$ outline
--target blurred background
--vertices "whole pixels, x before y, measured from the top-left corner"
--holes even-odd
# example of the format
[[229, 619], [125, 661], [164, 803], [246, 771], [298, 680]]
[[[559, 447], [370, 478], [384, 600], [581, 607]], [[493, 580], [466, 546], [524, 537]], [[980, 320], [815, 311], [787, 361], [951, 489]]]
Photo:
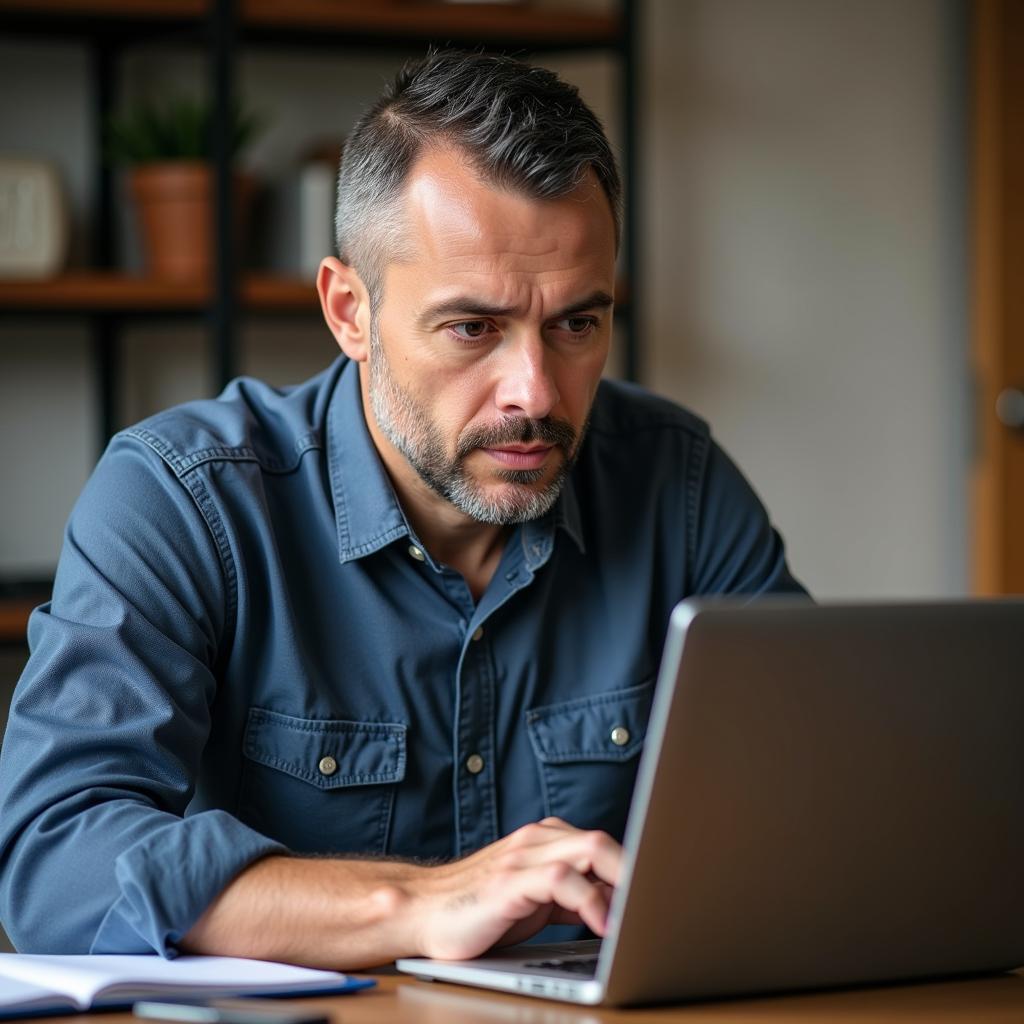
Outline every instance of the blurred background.
[[[1021, 502], [1021, 378], [1006, 377], [1015, 356], [1014, 239], [1024, 234], [1010, 173], [1020, 174], [1021, 86], [1005, 47], [1024, 51], [1024, 22], [1008, 0], [559, 0], [494, 4], [247, 0], [211, 7], [205, 0], [0, 0], [0, 633], [0, 710], [23, 662], [25, 608], [46, 595], [69, 511], [110, 432], [172, 403], [215, 393], [231, 373], [248, 373], [282, 384], [303, 380], [335, 358], [337, 348], [317, 312], [310, 271], [330, 245], [331, 166], [348, 127], [404, 59], [447, 40], [524, 54], [574, 82], [605, 121], [629, 177], [629, 222], [611, 375], [632, 377], [700, 413], [754, 483], [786, 539], [794, 571], [820, 599], [959, 595], [1024, 589], [1014, 501]], [[146, 251], [137, 171], [154, 128], [139, 103], [185, 101], [176, 114], [179, 135], [203, 120], [202, 103], [232, 94], [240, 105], [238, 167], [251, 179], [245, 229], [233, 249], [242, 277], [234, 284], [225, 229], [207, 267], [156, 269]], [[111, 144], [110, 117], [120, 115], [121, 150]]]

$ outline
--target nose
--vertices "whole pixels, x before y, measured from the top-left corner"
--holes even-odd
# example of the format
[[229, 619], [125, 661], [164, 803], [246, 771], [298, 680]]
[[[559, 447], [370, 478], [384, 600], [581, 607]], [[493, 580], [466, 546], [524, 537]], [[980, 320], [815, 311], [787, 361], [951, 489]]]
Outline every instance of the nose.
[[502, 364], [495, 399], [499, 411], [505, 415], [541, 419], [548, 416], [560, 399], [550, 363], [554, 356], [540, 337], [524, 340], [510, 347]]

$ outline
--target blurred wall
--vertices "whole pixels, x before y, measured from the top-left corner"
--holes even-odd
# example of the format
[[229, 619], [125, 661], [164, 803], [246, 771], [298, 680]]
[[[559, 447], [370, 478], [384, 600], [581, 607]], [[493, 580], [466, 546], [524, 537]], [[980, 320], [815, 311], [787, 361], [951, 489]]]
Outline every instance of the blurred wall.
[[967, 589], [967, 475], [969, 456], [966, 236], [966, 21], [963, 3], [931, 0], [660, 0], [652, 5], [648, 26], [646, 215], [647, 382], [710, 418], [716, 435], [749, 474], [786, 537], [795, 570], [819, 597], [956, 594]]
[[[643, 206], [646, 383], [700, 411], [750, 476], [788, 540], [795, 569], [819, 596], [954, 593], [965, 589], [967, 439], [963, 149], [964, 61], [960, 2], [944, 0], [650, 0], [645, 11]], [[67, 513], [92, 464], [96, 416], [86, 334], [76, 322], [0, 321], [0, 576], [44, 575], [53, 564]], [[274, 189], [286, 182], [302, 144], [345, 128], [398, 62], [386, 56], [274, 55], [248, 54], [240, 67], [243, 93], [271, 115], [270, 128], [249, 162]], [[91, 161], [84, 58], [73, 46], [0, 43], [0, 150], [52, 155], [60, 164], [76, 209], [78, 259], [87, 251], [87, 176]], [[125, 336], [125, 413], [130, 419], [209, 390], [202, 329], [195, 323], [172, 320], [138, 325]], [[282, 382], [301, 379], [334, 357], [333, 340], [315, 320], [288, 318], [244, 324], [241, 369]], [[201, 87], [205, 74], [198, 59], [155, 52], [136, 53], [122, 68], [126, 88], [154, 92], [176, 83]], [[615, 63], [605, 57], [555, 61], [614, 126]], [[120, 229], [128, 260], [137, 258], [130, 224]]]

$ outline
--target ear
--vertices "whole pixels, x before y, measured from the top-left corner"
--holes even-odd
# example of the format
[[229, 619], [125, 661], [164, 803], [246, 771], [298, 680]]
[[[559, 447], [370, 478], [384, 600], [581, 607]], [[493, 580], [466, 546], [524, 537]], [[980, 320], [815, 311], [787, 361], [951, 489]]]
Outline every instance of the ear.
[[328, 257], [321, 262], [317, 277], [317, 289], [324, 318], [344, 354], [356, 362], [363, 362], [368, 359], [370, 335], [370, 306], [368, 292], [361, 279], [354, 269], [334, 257]]

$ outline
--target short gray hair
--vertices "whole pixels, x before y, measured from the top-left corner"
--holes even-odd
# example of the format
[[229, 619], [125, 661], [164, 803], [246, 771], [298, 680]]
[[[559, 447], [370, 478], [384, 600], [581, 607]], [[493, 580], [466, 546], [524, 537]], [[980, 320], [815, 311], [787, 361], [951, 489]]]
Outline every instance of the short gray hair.
[[621, 229], [622, 186], [616, 162], [600, 121], [572, 86], [550, 71], [505, 56], [441, 49], [405, 66], [379, 99], [357, 122], [345, 143], [338, 176], [335, 228], [339, 258], [360, 273], [375, 310], [380, 300], [385, 264], [401, 250], [401, 222], [395, 211], [411, 168], [427, 145], [451, 145], [465, 152], [483, 178], [536, 199], [555, 199], [571, 193], [592, 169], [609, 201], [618, 242]]

